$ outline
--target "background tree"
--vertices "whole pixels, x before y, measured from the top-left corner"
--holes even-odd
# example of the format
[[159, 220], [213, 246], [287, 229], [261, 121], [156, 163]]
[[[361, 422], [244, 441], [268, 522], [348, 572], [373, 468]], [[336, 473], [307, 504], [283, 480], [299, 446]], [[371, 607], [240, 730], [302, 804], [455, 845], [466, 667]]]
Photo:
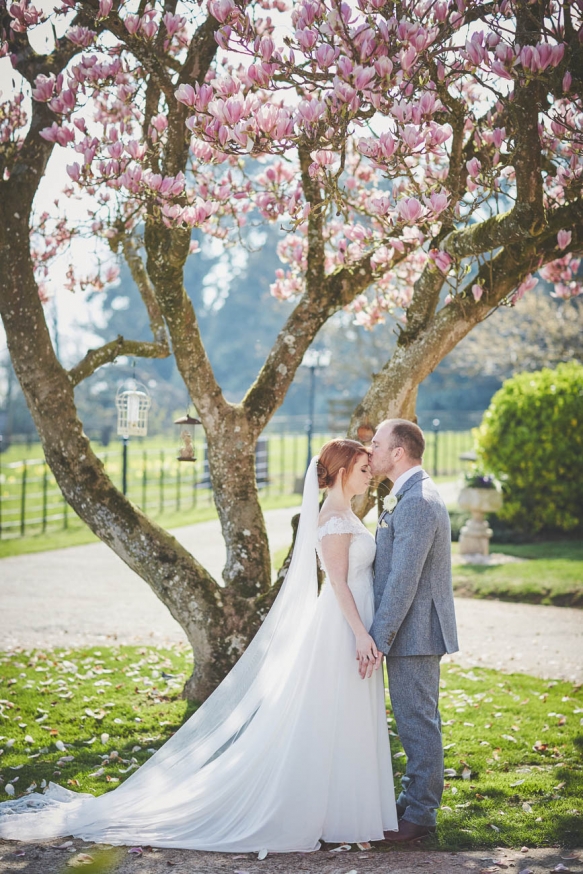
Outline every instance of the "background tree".
[[500, 382], [524, 370], [531, 371], [546, 367], [553, 367], [562, 362], [577, 361], [583, 364], [583, 306], [580, 298], [573, 298], [566, 301], [554, 300], [542, 289], [526, 296], [520, 304], [518, 320], [507, 308], [500, 308], [471, 332], [452, 352], [445, 361], [447, 370], [457, 375], [462, 373], [470, 377], [495, 376]]
[[[68, 501], [97, 535], [150, 584], [184, 628], [194, 648], [195, 667], [186, 694], [205, 698], [241, 651], [271, 602], [269, 550], [254, 477], [254, 442], [282, 402], [306, 350], [329, 317], [348, 306], [369, 324], [394, 314], [401, 320], [398, 343], [355, 410], [350, 433], [390, 415], [413, 416], [417, 386], [471, 329], [502, 303], [514, 304], [535, 282], [531, 274], [546, 265], [561, 295], [579, 293], [573, 266], [583, 247], [581, 187], [581, 16], [570, 3], [517, 0], [497, 3], [361, 0], [356, 7], [334, 0], [302, 0], [288, 13], [282, 0], [210, 0], [205, 7], [168, 0], [69, 0], [53, 14], [45, 54], [32, 50], [29, 40], [44, 18], [30, 0], [20, 0], [2, 12], [3, 47], [22, 83], [3, 106], [0, 121], [0, 308], [12, 360], [51, 467]], [[170, 536], [118, 493], [86, 439], [74, 403], [74, 386], [120, 355], [164, 357], [171, 352], [205, 428], [214, 496], [228, 550], [223, 588]], [[261, 221], [285, 227], [272, 293], [295, 304], [240, 404], [227, 401], [210, 363], [183, 276], [194, 231], [238, 243], [243, 226]], [[55, 255], [82, 233], [104, 241], [127, 261], [148, 314], [152, 340], [113, 338], [65, 371], [55, 354], [43, 311], [44, 283]], [[91, 202], [88, 223], [69, 222], [66, 197], [45, 213], [33, 207], [52, 152], [58, 146], [71, 152], [69, 195], [82, 189]], [[108, 267], [91, 274], [67, 273], [67, 285], [106, 285]]]

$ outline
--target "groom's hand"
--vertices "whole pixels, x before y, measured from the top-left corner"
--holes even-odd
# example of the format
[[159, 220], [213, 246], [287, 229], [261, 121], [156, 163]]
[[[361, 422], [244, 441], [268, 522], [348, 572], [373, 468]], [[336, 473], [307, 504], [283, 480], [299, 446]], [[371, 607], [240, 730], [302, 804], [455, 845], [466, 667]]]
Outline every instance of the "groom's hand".
[[379, 651], [374, 659], [370, 658], [363, 658], [359, 660], [359, 674], [362, 679], [367, 679], [371, 677], [374, 670], [376, 670], [382, 665], [383, 653]]

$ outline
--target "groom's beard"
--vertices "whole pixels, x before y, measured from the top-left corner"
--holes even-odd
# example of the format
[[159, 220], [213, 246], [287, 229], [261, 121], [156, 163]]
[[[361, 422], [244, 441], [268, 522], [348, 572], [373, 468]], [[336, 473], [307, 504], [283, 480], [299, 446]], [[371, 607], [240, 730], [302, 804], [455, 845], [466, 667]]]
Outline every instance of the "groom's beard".
[[383, 466], [377, 467], [373, 460], [373, 464], [371, 465], [371, 469], [374, 476], [389, 479], [393, 482], [395, 478], [394, 475], [394, 468], [391, 464], [389, 467]]

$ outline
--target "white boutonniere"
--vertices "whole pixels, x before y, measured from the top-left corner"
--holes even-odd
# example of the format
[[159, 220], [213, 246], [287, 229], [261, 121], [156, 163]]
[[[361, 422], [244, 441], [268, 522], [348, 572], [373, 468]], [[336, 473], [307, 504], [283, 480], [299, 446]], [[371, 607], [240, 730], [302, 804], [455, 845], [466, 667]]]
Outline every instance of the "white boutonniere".
[[383, 508], [388, 514], [392, 514], [398, 503], [402, 495], [389, 495], [383, 499]]
[[384, 521], [379, 522], [379, 528], [386, 528], [388, 527], [388, 523], [383, 520]]

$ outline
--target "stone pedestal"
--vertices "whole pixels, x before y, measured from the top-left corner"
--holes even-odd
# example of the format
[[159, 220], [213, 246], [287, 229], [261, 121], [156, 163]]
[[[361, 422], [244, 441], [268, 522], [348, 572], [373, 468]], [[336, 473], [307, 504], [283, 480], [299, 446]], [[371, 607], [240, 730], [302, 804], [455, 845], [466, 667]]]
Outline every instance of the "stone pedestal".
[[496, 512], [502, 507], [503, 500], [502, 494], [495, 489], [464, 487], [459, 495], [458, 502], [462, 509], [470, 512], [471, 517], [461, 530], [459, 541], [459, 552], [463, 555], [478, 555], [487, 556], [489, 552], [489, 542], [493, 532], [487, 523], [485, 517], [487, 513]]

